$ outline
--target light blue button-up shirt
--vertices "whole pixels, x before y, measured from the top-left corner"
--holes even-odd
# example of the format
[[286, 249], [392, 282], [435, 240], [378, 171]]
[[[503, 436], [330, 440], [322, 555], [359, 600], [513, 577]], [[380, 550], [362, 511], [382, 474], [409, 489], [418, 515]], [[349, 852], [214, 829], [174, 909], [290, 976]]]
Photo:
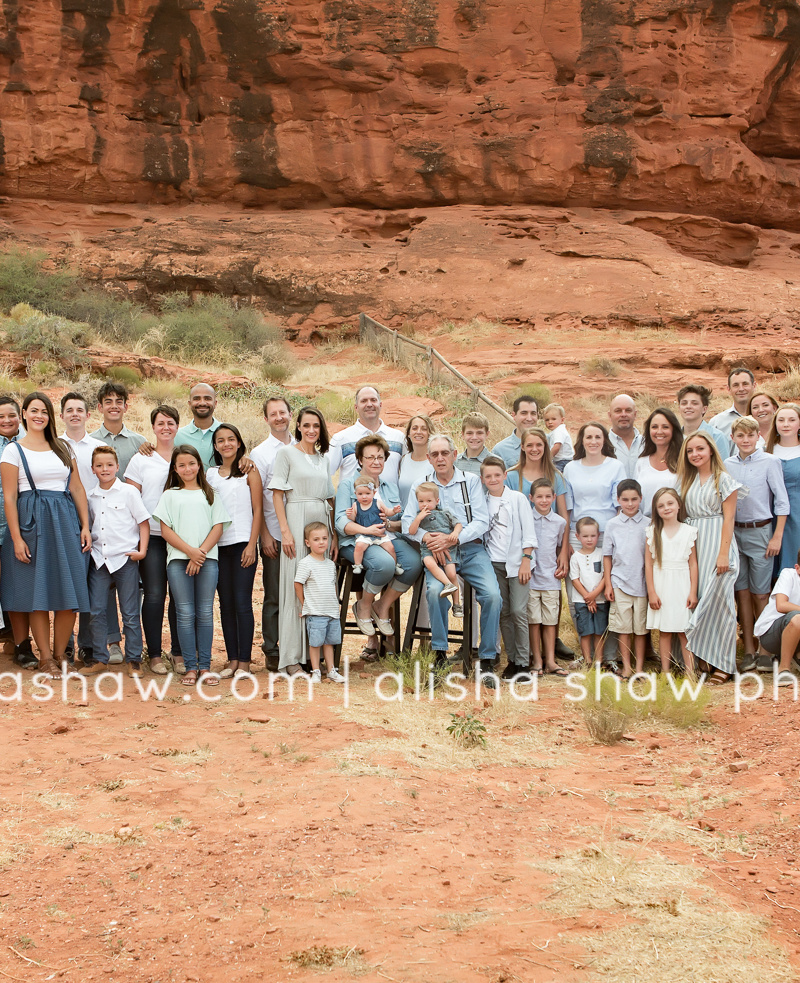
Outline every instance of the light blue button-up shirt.
[[613, 430], [609, 430], [609, 439], [615, 450], [616, 458], [623, 466], [627, 478], [635, 478], [636, 465], [644, 447], [644, 436], [634, 427], [634, 438], [629, 448], [626, 444]]
[[778, 515], [788, 515], [790, 511], [790, 502], [786, 491], [781, 460], [759, 448], [743, 460], [738, 452], [725, 460], [724, 464], [730, 475], [749, 489], [749, 495], [743, 499], [741, 495], [737, 496], [736, 522], [753, 522], [764, 521]]
[[505, 463], [507, 468], [513, 467], [519, 463], [521, 452], [521, 439], [514, 430], [511, 435], [497, 443], [492, 450], [492, 454], [500, 457]]
[[[441, 482], [432, 467], [431, 474], [422, 480], [430, 481], [438, 486], [441, 506], [454, 514], [463, 527], [458, 542], [463, 544], [476, 540], [482, 540], [489, 528], [489, 514], [481, 481], [476, 475], [454, 468], [453, 476], [445, 486]], [[403, 534], [420, 542], [425, 534], [425, 530], [419, 529], [416, 534], [409, 533], [409, 528], [419, 510], [415, 492], [417, 487], [423, 481], [417, 481], [412, 486], [402, 519]], [[468, 514], [467, 503], [470, 505], [471, 520]]]
[[612, 558], [611, 585], [632, 597], [646, 597], [645, 564], [646, 532], [648, 523], [643, 513], [640, 511], [630, 517], [622, 513], [609, 520], [604, 533], [603, 546], [603, 555]]

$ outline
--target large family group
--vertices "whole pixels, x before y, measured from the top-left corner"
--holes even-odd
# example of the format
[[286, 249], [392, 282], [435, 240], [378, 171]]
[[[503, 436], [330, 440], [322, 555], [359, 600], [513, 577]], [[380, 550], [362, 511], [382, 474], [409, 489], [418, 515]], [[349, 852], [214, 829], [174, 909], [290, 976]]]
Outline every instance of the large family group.
[[[489, 424], [481, 413], [467, 414], [462, 423], [463, 452], [423, 414], [413, 416], [402, 431], [383, 424], [379, 391], [366, 385], [355, 393], [355, 424], [332, 436], [319, 409], [306, 405], [295, 414], [284, 397], [267, 398], [262, 408], [270, 436], [248, 452], [238, 428], [215, 417], [215, 390], [201, 383], [190, 391], [191, 422], [181, 428], [178, 409], [163, 404], [152, 410], [150, 440], [124, 426], [129, 394], [121, 383], [107, 381], [96, 394], [103, 425], [88, 435], [89, 404], [83, 395], [68, 391], [60, 401], [63, 436], [57, 436], [56, 410], [45, 393], [0, 397], [0, 472], [2, 479], [0, 598], [19, 665], [59, 679], [68, 664], [83, 663], [80, 673], [91, 676], [124, 659], [129, 676], [141, 675], [145, 647], [151, 672], [163, 675], [173, 669], [186, 685], [213, 684], [250, 672], [255, 628], [253, 592], [260, 554], [263, 574], [262, 647], [267, 668], [289, 676], [310, 670], [312, 680], [344, 681], [333, 660], [342, 625], [335, 562], [351, 564], [360, 584], [351, 614], [365, 638], [362, 659], [377, 660], [380, 636], [393, 637], [392, 607], [422, 574], [435, 662], [448, 660], [448, 616], [463, 617], [462, 581], [470, 586], [480, 614], [475, 669], [495, 686], [501, 640], [507, 658], [501, 677], [523, 683], [534, 674], [568, 675], [557, 659], [574, 655], [558, 638], [563, 581], [584, 664], [605, 661], [626, 677], [643, 670], [651, 630], [658, 630], [661, 668], [703, 674], [710, 685], [724, 684], [736, 671], [775, 669], [778, 685], [795, 683], [789, 670], [800, 640], [800, 410], [756, 389], [752, 372], [738, 367], [728, 377], [732, 406], [706, 422], [710, 390], [689, 384], [677, 393], [677, 411], [659, 406], [637, 430], [635, 400], [620, 394], [610, 402], [607, 421], [582, 425], [573, 439], [562, 407], [521, 395], [513, 405], [514, 431], [489, 449]], [[215, 593], [228, 661], [220, 672], [211, 672]], [[737, 619], [745, 652], [737, 667]], [[163, 649], [165, 608], [171, 647]]]

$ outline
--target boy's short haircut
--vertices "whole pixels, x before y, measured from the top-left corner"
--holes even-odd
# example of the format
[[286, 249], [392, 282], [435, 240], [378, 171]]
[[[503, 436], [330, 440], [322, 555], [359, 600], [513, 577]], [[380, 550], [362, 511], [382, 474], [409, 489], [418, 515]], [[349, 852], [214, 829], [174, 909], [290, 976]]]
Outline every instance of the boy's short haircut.
[[129, 394], [127, 389], [122, 383], [111, 381], [107, 381], [99, 389], [97, 395], [97, 402], [100, 406], [104, 399], [111, 396], [116, 396], [121, 398], [126, 404], [129, 399]]
[[683, 386], [677, 393], [677, 398], [678, 404], [687, 394], [694, 394], [700, 397], [704, 407], [708, 407], [712, 393], [712, 390], [701, 384], [694, 383]]
[[531, 498], [538, 489], [543, 488], [547, 488], [555, 494], [554, 484], [548, 479], [543, 477], [535, 480], [531, 485], [530, 494]]
[[105, 454], [113, 456], [117, 464], [119, 464], [118, 454], [113, 447], [106, 445], [101, 445], [93, 449], [92, 454], [91, 463], [93, 465], [97, 456]]
[[375, 490], [376, 488], [376, 481], [368, 476], [360, 475], [354, 479], [354, 488], [367, 486]]
[[462, 434], [469, 427], [475, 429], [483, 429], [489, 432], [490, 426], [488, 419], [484, 414], [477, 412], [471, 412], [464, 417], [461, 430]]
[[542, 416], [546, 416], [549, 411], [557, 412], [561, 416], [562, 420], [566, 415], [563, 405], [555, 403], [551, 403], [546, 406], [542, 412]]
[[310, 534], [318, 530], [324, 530], [326, 533], [329, 532], [327, 524], [321, 521], [314, 521], [307, 524], [304, 528], [304, 540], [307, 540]]
[[178, 410], [175, 408], [164, 404], [160, 404], [151, 411], [150, 417], [151, 427], [155, 424], [156, 417], [160, 414], [172, 419], [176, 424], [180, 425], [180, 418]]
[[489, 455], [480, 465], [480, 472], [482, 476], [485, 469], [489, 467], [500, 467], [504, 473], [508, 470], [505, 463], [498, 455]]
[[415, 491], [415, 497], [419, 496], [420, 491], [431, 493], [435, 495], [438, 500], [439, 496], [439, 489], [435, 483], [425, 481], [427, 482], [421, 482], [417, 487]]
[[584, 516], [577, 521], [576, 526], [576, 533], [579, 533], [588, 526], [594, 526], [599, 530], [599, 524], [597, 520], [590, 516]]
[[20, 406], [18, 402], [12, 395], [5, 394], [0, 397], [0, 406], [7, 405], [13, 406], [16, 410], [18, 416], [21, 416], [21, 410]]
[[759, 432], [759, 424], [753, 417], [743, 416], [735, 420], [731, 428], [731, 435], [738, 431], [746, 433], [754, 433]]
[[618, 500], [623, 491], [634, 491], [642, 499], [642, 490], [639, 482], [634, 479], [624, 479], [618, 483], [616, 491]]
[[75, 391], [68, 392], [61, 398], [60, 405], [61, 411], [63, 414], [66, 403], [72, 400], [78, 400], [82, 402], [88, 414], [89, 407], [86, 397]]

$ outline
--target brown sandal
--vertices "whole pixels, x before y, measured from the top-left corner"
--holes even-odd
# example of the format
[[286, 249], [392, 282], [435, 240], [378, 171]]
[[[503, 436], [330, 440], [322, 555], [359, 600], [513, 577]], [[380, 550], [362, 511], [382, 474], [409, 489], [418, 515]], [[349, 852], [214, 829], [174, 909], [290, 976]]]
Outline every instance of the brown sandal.
[[50, 658], [50, 659], [41, 660], [39, 663], [38, 672], [53, 680], [60, 680], [64, 677], [61, 669], [54, 659]]
[[732, 678], [731, 675], [726, 673], [721, 670], [715, 670], [706, 681], [707, 685], [712, 686], [721, 686], [728, 682]]
[[196, 684], [198, 679], [198, 672], [195, 670], [187, 670], [186, 674], [180, 679], [181, 685], [188, 686], [192, 686]]
[[219, 686], [219, 679], [218, 674], [214, 673], [209, 670], [201, 670], [197, 678], [197, 683], [200, 684], [210, 686]]

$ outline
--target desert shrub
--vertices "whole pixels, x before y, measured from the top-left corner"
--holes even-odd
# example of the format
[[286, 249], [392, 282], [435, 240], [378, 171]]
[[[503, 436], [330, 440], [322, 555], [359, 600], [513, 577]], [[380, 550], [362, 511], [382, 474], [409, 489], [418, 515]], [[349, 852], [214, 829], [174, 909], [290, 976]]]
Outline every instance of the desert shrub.
[[105, 373], [106, 377], [122, 383], [129, 388], [134, 388], [139, 386], [142, 380], [141, 374], [136, 368], [129, 366], [110, 366]]
[[279, 383], [284, 382], [290, 374], [289, 368], [285, 365], [278, 363], [265, 363], [261, 370], [263, 379], [268, 382]]
[[618, 376], [622, 368], [619, 363], [604, 356], [600, 356], [594, 355], [580, 363], [580, 370], [586, 374], [602, 375], [610, 378]]
[[471, 710], [460, 710], [450, 714], [451, 721], [446, 730], [461, 747], [467, 749], [480, 747], [485, 749], [487, 747], [486, 726]]
[[[586, 684], [587, 696], [578, 703], [585, 716], [587, 727], [592, 735], [592, 727], [612, 732], [615, 726], [621, 723], [612, 716], [617, 714], [623, 721], [632, 720], [658, 719], [682, 728], [699, 726], [705, 721], [707, 707], [711, 699], [711, 694], [707, 687], [700, 687], [691, 680], [664, 674], [651, 675], [649, 681], [637, 681], [632, 692], [627, 683], [605, 672], [601, 672], [598, 695], [597, 678], [598, 668], [593, 668], [587, 675]], [[689, 692], [690, 687], [697, 690], [695, 697]]]
[[624, 714], [611, 707], [595, 705], [584, 707], [584, 720], [590, 736], [598, 743], [606, 745], [612, 745], [620, 741], [624, 733], [627, 718]]
[[33, 356], [38, 356], [48, 361], [62, 363], [72, 368], [89, 363], [83, 350], [90, 340], [85, 325], [77, 324], [60, 317], [49, 316], [41, 312], [19, 321], [9, 320], [6, 342], [9, 349]]
[[536, 400], [540, 410], [553, 401], [551, 390], [546, 385], [536, 382], [530, 382], [521, 384], [505, 395], [506, 405], [510, 409], [517, 398], [521, 396], [528, 396]]
[[308, 400], [318, 408], [328, 422], [333, 422], [350, 425], [353, 421], [355, 412], [352, 393], [345, 394], [329, 389]]
[[51, 361], [44, 360], [31, 363], [28, 368], [28, 377], [37, 387], [46, 385], [52, 382], [58, 377], [60, 370], [59, 364]]
[[400, 674], [403, 684], [403, 688], [410, 691], [414, 691], [418, 678], [420, 690], [426, 690], [429, 682], [429, 673], [433, 673], [435, 687], [441, 685], [451, 670], [448, 664], [439, 665], [435, 664], [435, 653], [428, 645], [422, 644], [416, 652], [404, 651], [387, 655], [384, 661], [385, 671]]
[[150, 378], [141, 381], [138, 387], [147, 400], [155, 405], [165, 404], [182, 407], [188, 396], [188, 389], [184, 384], [176, 380], [168, 378]]

